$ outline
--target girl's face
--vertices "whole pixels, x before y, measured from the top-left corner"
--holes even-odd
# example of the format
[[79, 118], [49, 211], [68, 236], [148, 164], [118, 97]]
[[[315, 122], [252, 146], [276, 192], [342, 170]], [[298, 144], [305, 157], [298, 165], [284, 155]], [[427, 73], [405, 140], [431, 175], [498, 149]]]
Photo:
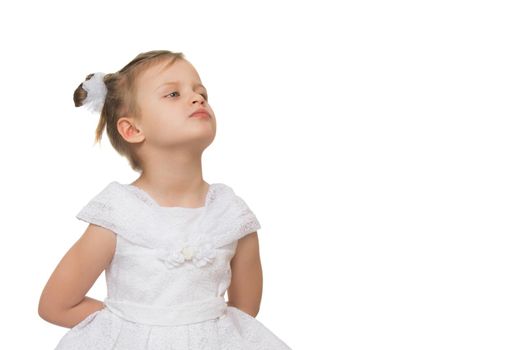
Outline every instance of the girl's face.
[[[141, 119], [139, 123], [147, 143], [158, 148], [182, 145], [197, 147], [203, 149], [213, 141], [216, 131], [216, 121], [214, 113], [207, 100], [207, 92], [195, 68], [187, 60], [177, 60], [168, 67], [162, 62], [144, 71], [137, 79], [137, 85], [136, 98], [141, 110]], [[204, 109], [209, 113], [209, 117], [201, 116], [191, 117], [189, 116], [198, 109]]]

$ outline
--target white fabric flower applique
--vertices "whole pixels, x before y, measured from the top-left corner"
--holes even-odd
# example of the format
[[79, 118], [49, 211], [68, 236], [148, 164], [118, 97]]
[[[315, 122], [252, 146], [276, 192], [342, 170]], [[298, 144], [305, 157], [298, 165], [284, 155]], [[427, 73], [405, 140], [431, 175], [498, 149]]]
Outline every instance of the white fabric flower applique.
[[182, 248], [177, 249], [164, 255], [162, 259], [167, 268], [171, 269], [175, 267], [179, 266], [183, 264], [187, 261], [191, 261], [195, 266], [199, 267], [203, 267], [212, 262], [216, 256], [216, 251], [211, 243], [205, 243], [199, 246], [187, 245]]

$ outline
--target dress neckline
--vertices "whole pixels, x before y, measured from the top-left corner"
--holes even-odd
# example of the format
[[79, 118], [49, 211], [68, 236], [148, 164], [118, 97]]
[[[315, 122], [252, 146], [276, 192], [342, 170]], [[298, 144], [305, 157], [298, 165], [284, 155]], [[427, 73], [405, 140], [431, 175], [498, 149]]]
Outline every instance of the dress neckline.
[[209, 203], [210, 203], [211, 195], [215, 187], [214, 183], [209, 184], [205, 199], [205, 205], [200, 207], [193, 207], [171, 206], [163, 206], [159, 205], [153, 197], [149, 193], [142, 189], [134, 185], [130, 184], [123, 184], [116, 182], [119, 185], [138, 196], [145, 202], [151, 206], [164, 211], [199, 211], [203, 210], [208, 207]]

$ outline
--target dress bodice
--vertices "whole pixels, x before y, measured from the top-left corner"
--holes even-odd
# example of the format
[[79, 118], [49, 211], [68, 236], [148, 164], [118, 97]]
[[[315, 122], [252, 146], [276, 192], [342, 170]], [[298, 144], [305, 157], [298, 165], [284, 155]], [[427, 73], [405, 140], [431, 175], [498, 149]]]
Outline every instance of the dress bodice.
[[210, 184], [204, 207], [196, 208], [172, 207], [161, 207], [145, 192], [133, 186], [112, 181], [77, 214], [78, 219], [110, 229], [116, 234], [117, 242], [114, 256], [106, 271], [108, 294], [104, 302], [108, 308], [121, 317], [136, 322], [157, 325], [171, 325], [195, 322], [223, 313], [226, 306], [224, 295], [231, 281], [230, 259], [234, 256], [238, 239], [261, 228], [257, 218], [242, 199], [227, 185], [220, 183]]

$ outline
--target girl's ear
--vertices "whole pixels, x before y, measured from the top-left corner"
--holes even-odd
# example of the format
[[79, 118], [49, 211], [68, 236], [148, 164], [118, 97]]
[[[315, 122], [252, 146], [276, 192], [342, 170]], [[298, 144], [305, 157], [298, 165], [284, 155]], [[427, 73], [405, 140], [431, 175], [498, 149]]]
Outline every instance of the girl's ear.
[[126, 117], [121, 117], [117, 122], [117, 129], [121, 136], [127, 141], [131, 143], [141, 142], [144, 138], [143, 134], [139, 127], [133, 119]]

